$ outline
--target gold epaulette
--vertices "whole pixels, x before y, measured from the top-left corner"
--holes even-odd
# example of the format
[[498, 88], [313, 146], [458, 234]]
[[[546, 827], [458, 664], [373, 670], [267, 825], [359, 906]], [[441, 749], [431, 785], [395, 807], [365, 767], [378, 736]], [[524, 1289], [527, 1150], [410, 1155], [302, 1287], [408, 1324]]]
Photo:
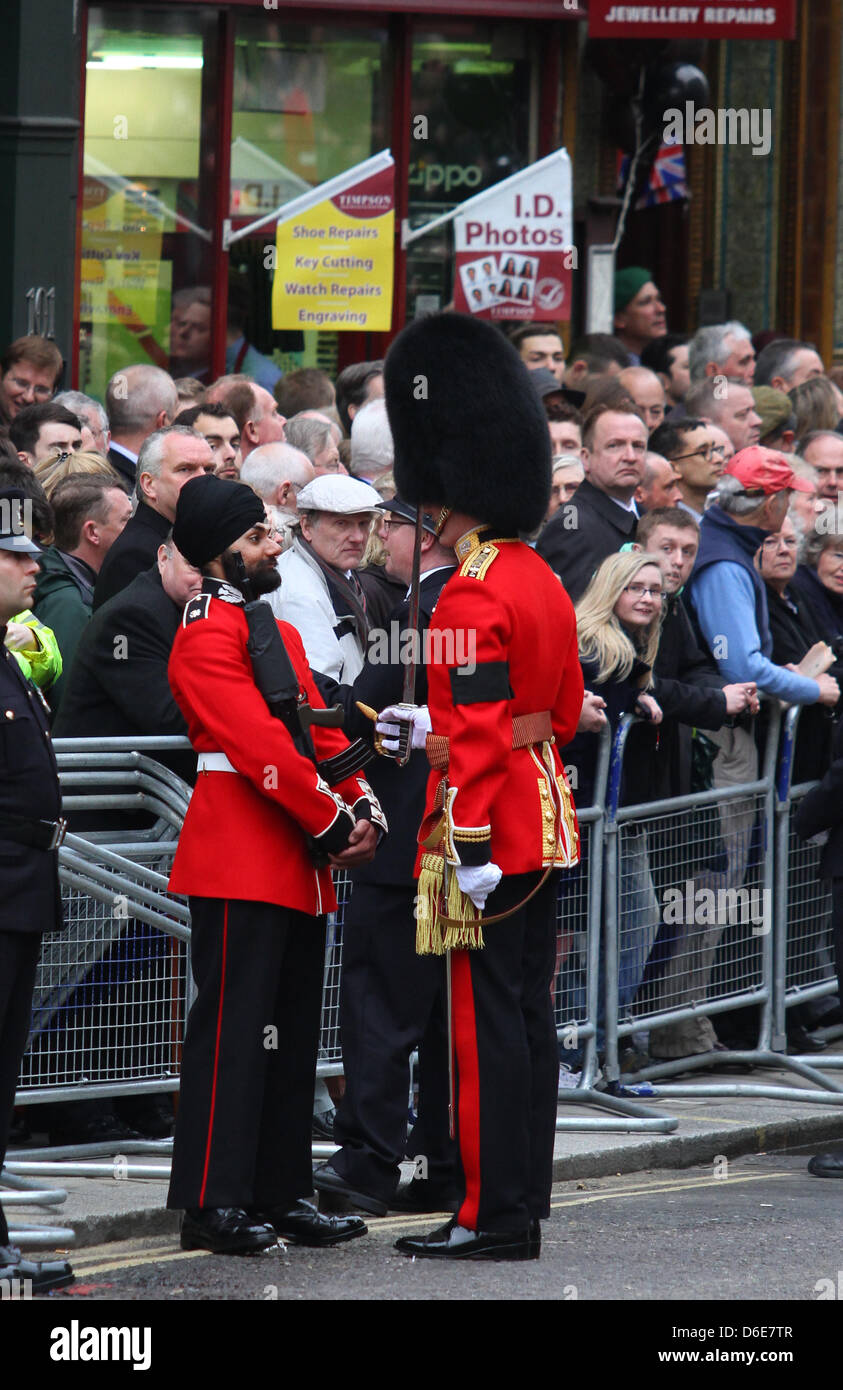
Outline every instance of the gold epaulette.
[[461, 577], [466, 577], [480, 580], [484, 580], [489, 568], [500, 553], [499, 547], [487, 541], [474, 549], [462, 564], [459, 572]]

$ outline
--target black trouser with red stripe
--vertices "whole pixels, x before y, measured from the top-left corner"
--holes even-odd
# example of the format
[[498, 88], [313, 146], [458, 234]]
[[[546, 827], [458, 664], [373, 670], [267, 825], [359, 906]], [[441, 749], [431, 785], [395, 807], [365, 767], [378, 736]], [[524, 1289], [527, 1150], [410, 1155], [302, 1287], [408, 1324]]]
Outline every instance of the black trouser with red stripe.
[[311, 1122], [320, 1022], [325, 946], [325, 920], [266, 903], [191, 897], [192, 969], [198, 993], [190, 1012], [186, 1034], [168, 1206], [173, 1208], [290, 1206], [296, 1199], [312, 1195]]
[[[550, 989], [555, 967], [558, 873], [553, 873], [535, 896], [508, 920], [484, 927], [485, 949], [452, 952], [452, 993], [458, 1086], [458, 1135], [465, 1182], [465, 1198], [455, 1219], [468, 1229], [495, 1232], [524, 1230], [532, 1220], [548, 1217], [558, 1092], [558, 1050]], [[504, 878], [487, 901], [485, 912], [491, 916], [522, 901], [540, 876], [535, 873]]]

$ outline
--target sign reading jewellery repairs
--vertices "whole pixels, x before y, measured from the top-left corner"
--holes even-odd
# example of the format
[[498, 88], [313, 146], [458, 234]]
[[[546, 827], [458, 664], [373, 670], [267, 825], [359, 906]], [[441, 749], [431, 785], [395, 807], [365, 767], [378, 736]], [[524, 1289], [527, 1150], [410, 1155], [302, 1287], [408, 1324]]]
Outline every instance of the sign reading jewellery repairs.
[[272, 325], [275, 330], [316, 329], [340, 331], [389, 331], [392, 320], [394, 225], [394, 159], [386, 150], [295, 199], [285, 207], [277, 223], [275, 269], [272, 298]]
[[533, 321], [553, 321], [570, 319], [571, 271], [575, 268], [576, 252], [573, 243], [572, 178], [568, 153], [561, 149], [489, 189], [463, 202], [454, 218], [456, 261], [454, 309], [488, 319], [521, 319]]
[[593, 38], [649, 38], [752, 39], [794, 39], [796, 35], [796, 0], [774, 0], [761, 5], [753, 0], [734, 0], [729, 4], [625, 4], [610, 0], [589, 0], [589, 35]]

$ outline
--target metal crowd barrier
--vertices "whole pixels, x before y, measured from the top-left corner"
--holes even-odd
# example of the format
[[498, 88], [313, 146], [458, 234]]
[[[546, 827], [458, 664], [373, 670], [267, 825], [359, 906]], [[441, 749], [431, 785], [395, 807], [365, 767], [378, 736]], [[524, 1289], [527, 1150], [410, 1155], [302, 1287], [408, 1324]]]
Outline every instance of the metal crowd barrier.
[[[585, 1106], [603, 1111], [600, 1116], [560, 1115], [556, 1128], [671, 1132], [679, 1122], [623, 1089], [656, 1080], [653, 1100], [686, 1095], [746, 1095], [843, 1103], [843, 1087], [821, 1074], [843, 1060], [792, 1057], [785, 1054], [786, 1009], [835, 990], [828, 894], [816, 878], [817, 848], [800, 844], [791, 827], [793, 810], [808, 787], [789, 787], [798, 709], [787, 712], [778, 759], [779, 715], [773, 710], [760, 778], [751, 783], [655, 803], [619, 806], [619, 789], [630, 719], [600, 741], [594, 806], [578, 810], [583, 863], [562, 878], [557, 916], [558, 944], [554, 1004], [561, 1058], [578, 1057], [576, 1085], [560, 1089], [560, 1108]], [[34, 997], [33, 1024], [15, 1103], [21, 1106], [177, 1090], [182, 1037], [191, 1000], [188, 906], [165, 886], [191, 790], [154, 755], [190, 749], [186, 739], [55, 740], [66, 811], [96, 812], [97, 829], [68, 835], [59, 856], [69, 930], [46, 939]], [[661, 1031], [739, 1006], [759, 1008], [758, 1045], [740, 1052], [703, 1051], [621, 1075], [618, 1046], [639, 1031], [649, 1030], [651, 1049]], [[351, 886], [345, 874], [337, 876], [338, 912], [329, 920], [318, 1075], [342, 1075], [339, 1017], [343, 914]], [[788, 1070], [813, 1084], [810, 1088], [731, 1083], [684, 1086], [668, 1078], [723, 1062]], [[33, 1150], [7, 1170], [24, 1176], [88, 1171], [90, 1164], [51, 1161], [88, 1159], [94, 1150], [89, 1145]], [[666, 922], [667, 890], [687, 898], [688, 885], [714, 895], [715, 922]], [[96, 1152], [167, 1156], [171, 1140], [96, 1146]], [[112, 813], [140, 813], [146, 822], [127, 829]]]
[[[819, 879], [820, 845], [800, 840], [792, 826], [793, 816], [803, 798], [817, 783], [803, 783], [792, 787], [793, 761], [801, 707], [788, 710], [784, 722], [781, 754], [776, 785], [776, 865], [775, 906], [777, 917], [773, 1025], [776, 1046], [786, 1038], [786, 1009], [836, 993], [838, 988], [832, 933], [830, 883]], [[843, 1055], [833, 1054], [827, 1056], [812, 1054], [809, 1062], [816, 1070], [836, 1069], [843, 1066]], [[817, 1035], [827, 1041], [843, 1036], [843, 1026], [816, 1029]]]
[[597, 1088], [600, 1071], [598, 1052], [600, 1017], [600, 960], [604, 904], [605, 804], [610, 763], [611, 735], [607, 725], [600, 738], [595, 776], [595, 805], [576, 811], [580, 832], [581, 864], [562, 876], [557, 909], [557, 970], [554, 1001], [561, 1059], [575, 1055], [581, 1057], [581, 1070], [575, 1087], [560, 1086], [559, 1101], [562, 1106], [587, 1106], [610, 1112], [610, 1116], [557, 1116], [556, 1131], [646, 1132], [668, 1133], [676, 1130], [678, 1120], [632, 1099]]
[[[785, 1008], [837, 988], [827, 937], [829, 916], [793, 922], [788, 909], [798, 900], [793, 885], [802, 884], [800, 913], [812, 914], [823, 897], [822, 885], [807, 878], [817, 859], [794, 837], [790, 824], [793, 803], [789, 783], [798, 709], [788, 711], [779, 757], [780, 707], [772, 701], [760, 777], [755, 781], [658, 802], [618, 807], [620, 771], [632, 718], [623, 719], [615, 737], [606, 820], [605, 881], [616, 886], [606, 897], [607, 1076], [619, 1076], [618, 1042], [647, 1028], [651, 1054], [662, 1030], [703, 1029], [705, 1020], [736, 1008], [758, 1008], [757, 1043], [748, 1049], [697, 1048], [647, 1066], [628, 1076], [630, 1082], [659, 1080], [654, 1096], [762, 1097], [843, 1105], [843, 1087], [823, 1075], [815, 1060], [787, 1055]], [[670, 1083], [674, 1075], [732, 1064], [789, 1071], [819, 1088], [740, 1082]]]
[[[67, 930], [44, 937], [33, 999], [32, 1023], [15, 1102], [22, 1107], [174, 1090], [178, 1084], [180, 1050], [189, 1001], [189, 911], [185, 902], [167, 893], [167, 880], [191, 790], [153, 755], [190, 748], [186, 738], [54, 740], [66, 814], [93, 814], [99, 829], [67, 835], [58, 855]], [[73, 1145], [27, 1150], [25, 1158], [6, 1162], [2, 1182], [19, 1190], [4, 1194], [4, 1203], [54, 1204], [67, 1194], [42, 1192], [44, 1177], [76, 1175], [87, 1167], [65, 1163], [99, 1153], [138, 1154], [169, 1151], [170, 1141], [135, 1140], [125, 1144]], [[11, 1228], [19, 1245], [48, 1244], [73, 1237], [57, 1228]], [[133, 1167], [133, 1176], [146, 1176], [145, 1169]]]

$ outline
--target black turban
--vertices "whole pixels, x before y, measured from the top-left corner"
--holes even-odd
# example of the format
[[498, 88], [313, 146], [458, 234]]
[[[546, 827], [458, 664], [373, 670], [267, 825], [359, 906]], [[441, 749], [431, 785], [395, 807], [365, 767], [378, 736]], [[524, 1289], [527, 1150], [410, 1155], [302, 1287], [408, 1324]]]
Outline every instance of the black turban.
[[250, 488], [244, 484], [207, 475], [192, 479], [182, 487], [178, 497], [173, 533], [174, 544], [189, 563], [200, 568], [222, 554], [231, 544], [257, 524], [266, 522], [265, 505]]

